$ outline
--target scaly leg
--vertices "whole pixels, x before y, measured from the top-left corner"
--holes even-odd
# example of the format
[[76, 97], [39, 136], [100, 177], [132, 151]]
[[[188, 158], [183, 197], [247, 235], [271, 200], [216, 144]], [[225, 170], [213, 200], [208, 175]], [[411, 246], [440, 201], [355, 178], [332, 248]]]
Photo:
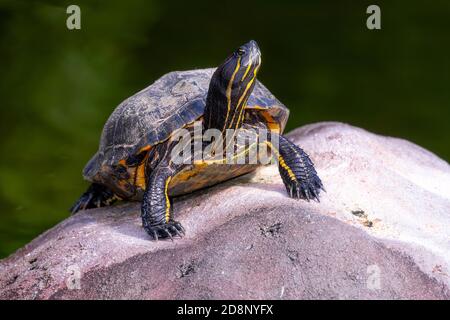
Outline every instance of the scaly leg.
[[280, 175], [285, 185], [288, 194], [293, 198], [302, 198], [307, 200], [314, 199], [319, 200], [320, 189], [325, 190], [321, 180], [317, 174], [313, 163], [307, 154], [299, 147], [288, 140], [288, 139], [281, 135], [272, 134], [272, 139], [278, 137], [279, 141], [278, 150], [273, 150], [277, 154]]
[[184, 233], [184, 229], [181, 224], [173, 219], [172, 199], [169, 196], [169, 185], [172, 178], [174, 176], [181, 170], [182, 166], [177, 166], [172, 162], [163, 160], [150, 174], [147, 181], [147, 187], [143, 197], [141, 218], [142, 216], [143, 226], [146, 231], [154, 240], [158, 240], [160, 238], [172, 238], [177, 235], [181, 237]]

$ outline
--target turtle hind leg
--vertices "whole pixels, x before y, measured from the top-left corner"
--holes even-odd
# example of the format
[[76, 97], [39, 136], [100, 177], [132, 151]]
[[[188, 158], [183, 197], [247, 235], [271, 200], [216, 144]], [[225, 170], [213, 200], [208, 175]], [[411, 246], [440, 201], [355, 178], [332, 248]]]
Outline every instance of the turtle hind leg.
[[300, 198], [308, 200], [313, 199], [319, 200], [320, 189], [325, 191], [321, 180], [318, 175], [310, 158], [301, 148], [291, 142], [286, 138], [282, 136], [279, 136], [278, 161], [280, 174], [284, 183], [289, 196], [293, 198]]
[[92, 183], [85, 193], [84, 192], [81, 196], [70, 209], [70, 212], [73, 214], [81, 210], [96, 208], [107, 206], [119, 199], [113, 192], [106, 187], [100, 184]]
[[148, 177], [147, 188], [144, 194], [142, 205], [141, 214], [144, 230], [155, 240], [169, 238], [173, 240], [173, 237], [177, 236], [182, 237], [184, 233], [184, 229], [181, 224], [173, 219], [172, 199], [168, 196], [170, 180], [181, 169], [170, 162], [167, 164], [163, 162], [156, 167]]

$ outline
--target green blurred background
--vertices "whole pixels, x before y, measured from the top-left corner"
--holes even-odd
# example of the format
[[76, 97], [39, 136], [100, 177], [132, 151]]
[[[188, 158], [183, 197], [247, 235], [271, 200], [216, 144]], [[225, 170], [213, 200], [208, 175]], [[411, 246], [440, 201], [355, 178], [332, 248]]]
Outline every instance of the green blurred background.
[[[103, 123], [117, 104], [169, 71], [215, 66], [239, 45], [251, 39], [257, 40], [263, 53], [263, 64], [259, 79], [292, 110], [288, 130], [312, 122], [328, 120], [344, 121], [378, 133], [406, 138], [429, 149], [445, 159], [450, 159], [449, 137], [450, 99], [450, 1], [279, 1], [162, 1], [135, 0], [119, 1], [0, 1], [0, 120], [1, 143], [0, 178], [0, 257], [4, 257], [69, 215], [67, 209], [87, 186], [81, 176], [82, 167], [96, 150]], [[382, 31], [369, 31], [366, 27], [366, 7], [371, 4], [379, 4], [382, 11]], [[81, 6], [81, 30], [69, 31], [66, 27], [66, 8], [70, 3]]]

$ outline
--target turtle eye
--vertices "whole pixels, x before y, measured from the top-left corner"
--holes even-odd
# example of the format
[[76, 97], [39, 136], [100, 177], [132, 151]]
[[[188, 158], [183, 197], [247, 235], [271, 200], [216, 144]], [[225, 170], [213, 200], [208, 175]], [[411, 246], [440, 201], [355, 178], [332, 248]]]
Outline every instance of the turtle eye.
[[238, 55], [242, 56], [246, 53], [245, 49], [241, 48], [240, 47], [237, 51]]

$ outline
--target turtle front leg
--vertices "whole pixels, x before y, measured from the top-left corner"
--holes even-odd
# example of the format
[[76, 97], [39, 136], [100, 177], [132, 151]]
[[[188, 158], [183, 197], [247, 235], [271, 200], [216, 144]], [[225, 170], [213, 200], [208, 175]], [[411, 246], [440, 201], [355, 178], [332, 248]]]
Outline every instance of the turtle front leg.
[[279, 135], [272, 135], [272, 139], [276, 136], [279, 140], [278, 150], [273, 150], [277, 154], [280, 175], [290, 197], [299, 199], [300, 198], [308, 200], [313, 199], [319, 200], [319, 194], [321, 189], [325, 191], [321, 180], [317, 174], [313, 163], [306, 152], [283, 136]]
[[182, 237], [184, 233], [184, 229], [181, 224], [173, 219], [172, 199], [169, 196], [169, 185], [172, 178], [182, 168], [178, 168], [171, 162], [167, 163], [160, 163], [151, 173], [148, 178], [146, 190], [143, 197], [141, 214], [144, 230], [155, 240], [167, 238], [173, 239], [174, 236]]
[[92, 183], [85, 193], [84, 192], [81, 196], [70, 209], [70, 212], [73, 214], [81, 210], [96, 208], [107, 206], [120, 199], [119, 197], [115, 195], [112, 191], [105, 186], [96, 183]]

